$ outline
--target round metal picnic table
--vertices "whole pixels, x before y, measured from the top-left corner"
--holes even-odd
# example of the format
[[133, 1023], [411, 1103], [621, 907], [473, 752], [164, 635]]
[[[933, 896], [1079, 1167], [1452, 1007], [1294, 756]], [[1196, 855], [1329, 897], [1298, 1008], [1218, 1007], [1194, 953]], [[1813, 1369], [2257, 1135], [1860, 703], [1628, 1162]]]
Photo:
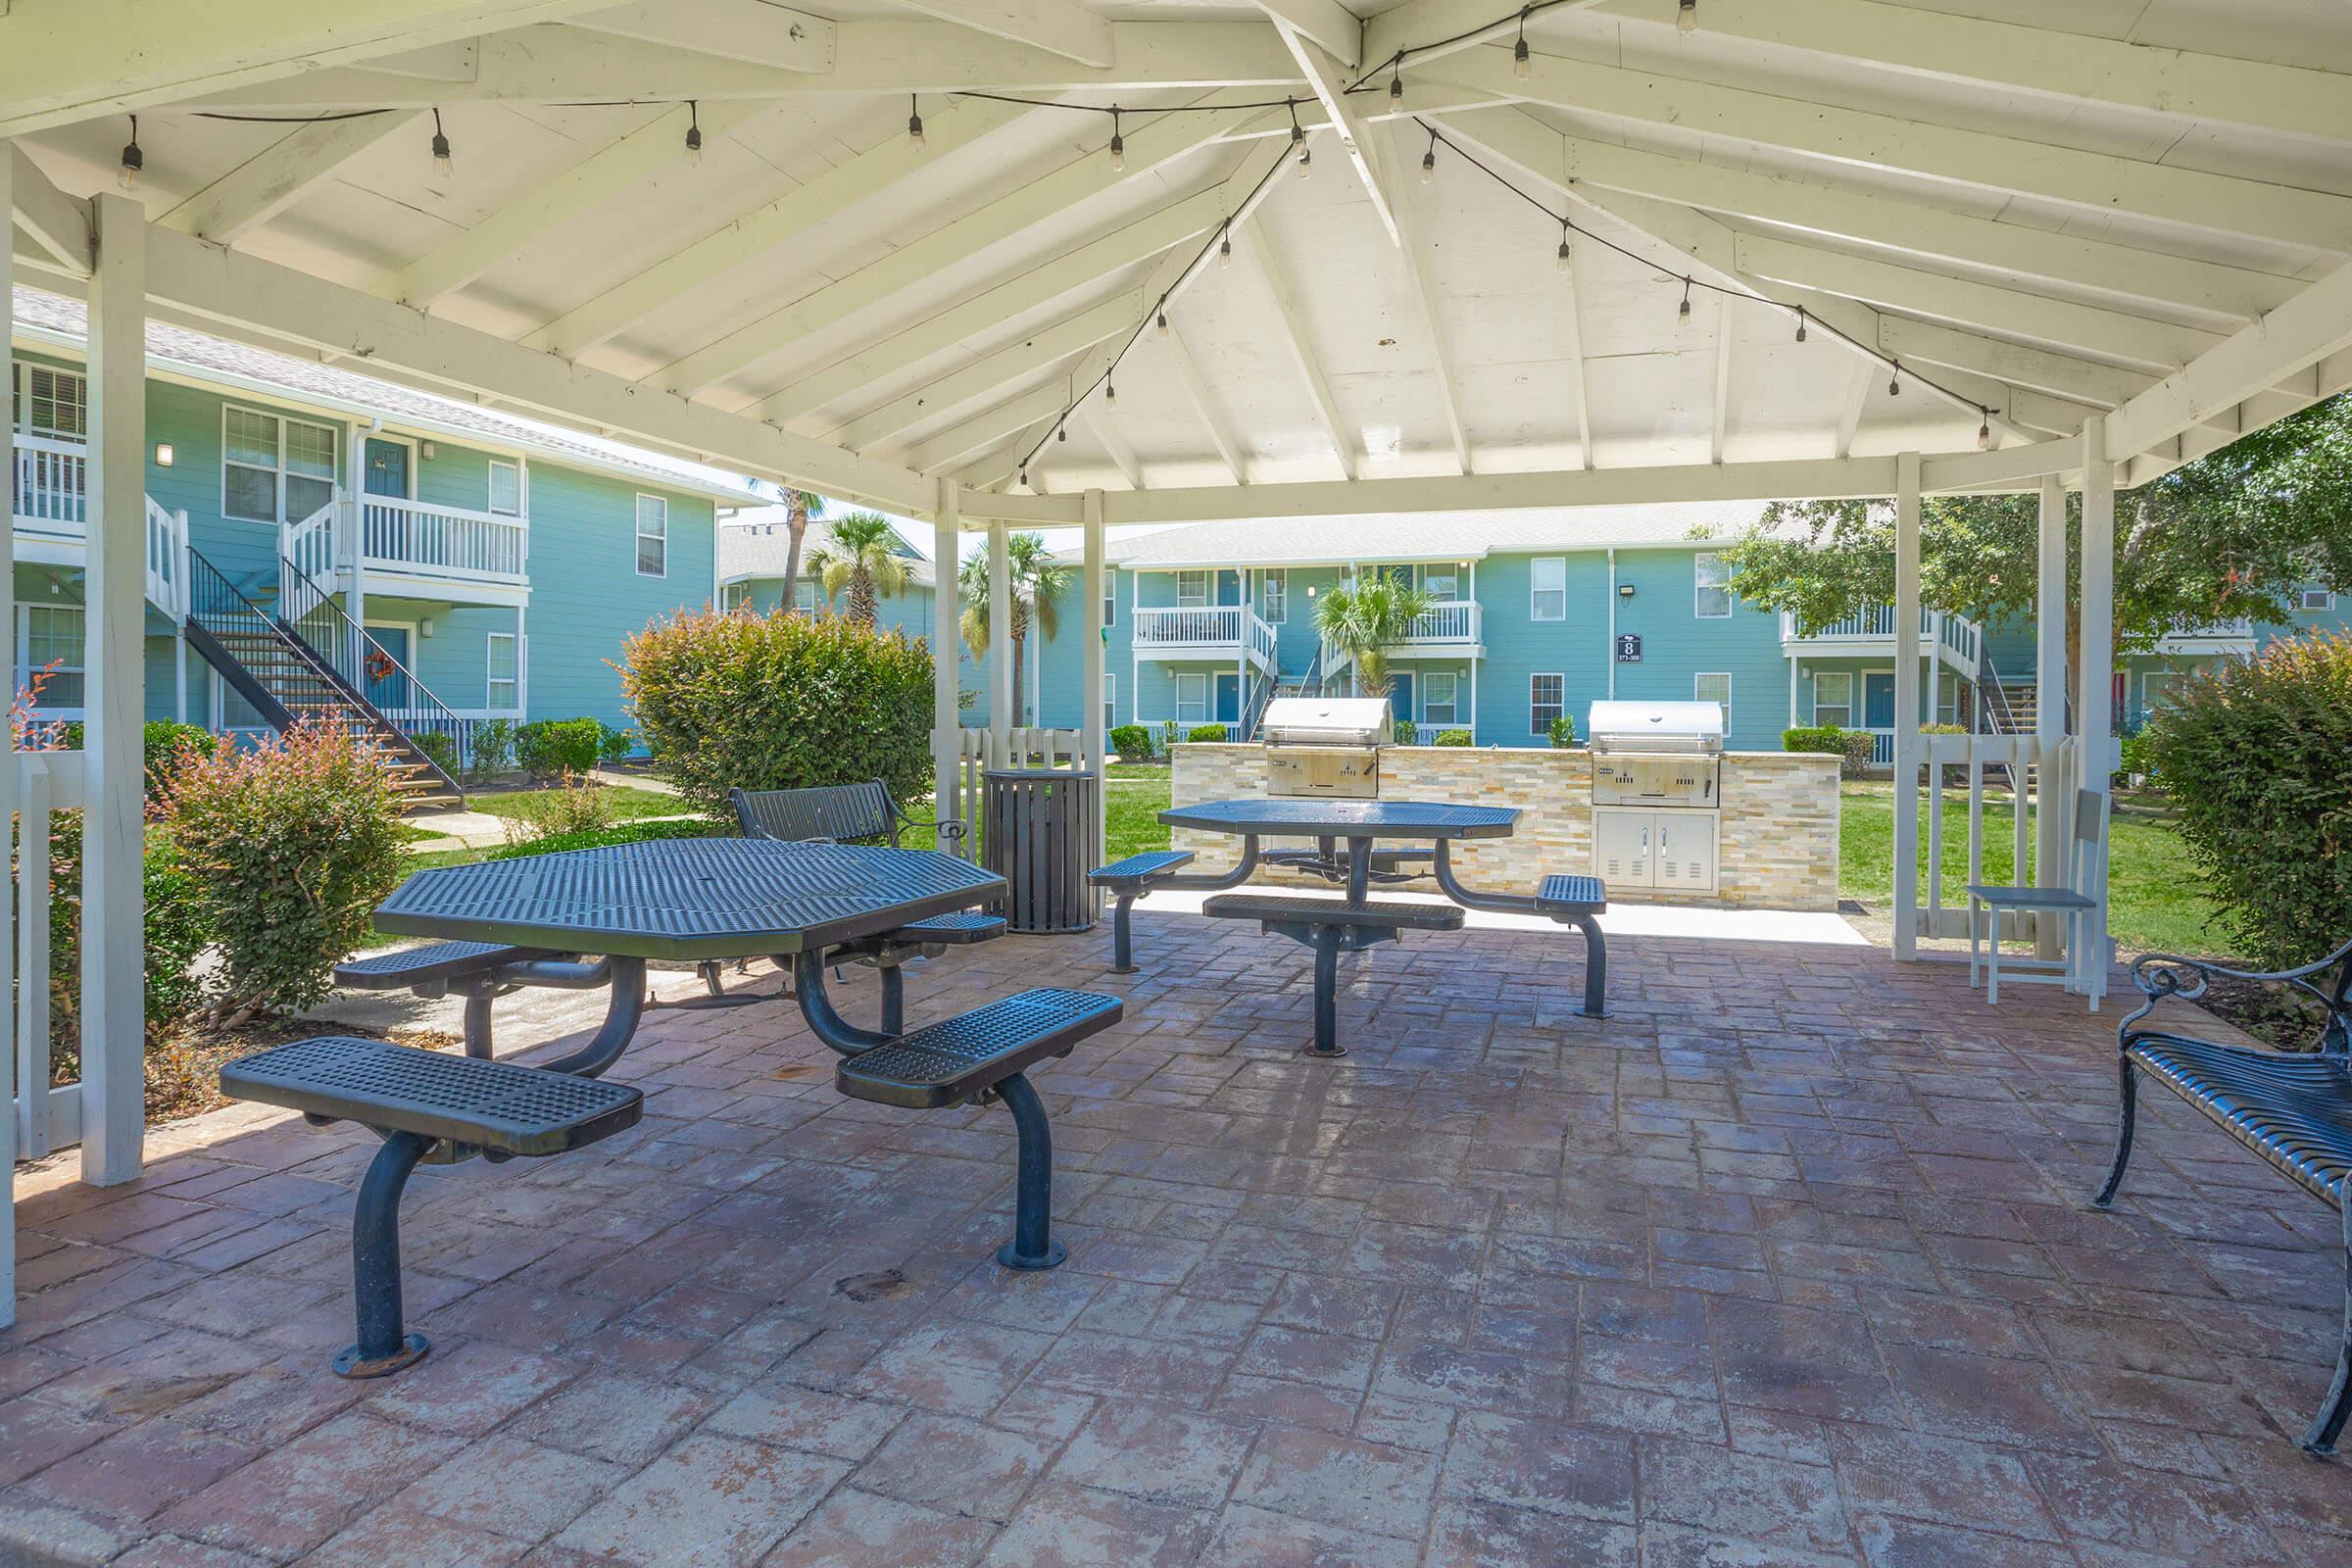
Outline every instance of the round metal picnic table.
[[1456, 839], [1505, 838], [1515, 830], [1518, 808], [1430, 802], [1293, 798], [1222, 800], [1172, 808], [1158, 813], [1159, 820], [1172, 826], [1241, 835], [1244, 840], [1243, 861], [1234, 871], [1220, 875], [1178, 876], [1163, 884], [1175, 888], [1209, 890], [1239, 886], [1262, 860], [1258, 839], [1271, 835], [1314, 836], [1323, 846], [1321, 856], [1330, 860], [1336, 842], [1344, 840], [1348, 903], [1360, 906], [1368, 896], [1375, 841], [1385, 839], [1445, 844]]
[[[624, 1051], [644, 1010], [644, 968], [649, 959], [687, 960], [788, 956], [799, 972], [818, 971], [826, 950], [1004, 897], [1004, 878], [936, 851], [749, 839], [678, 839], [560, 853], [417, 871], [378, 906], [376, 924], [388, 933], [602, 956], [610, 967], [612, 998], [605, 1022], [589, 1045], [544, 1067], [599, 1075]], [[819, 987], [802, 986], [802, 1006], [829, 1009]]]

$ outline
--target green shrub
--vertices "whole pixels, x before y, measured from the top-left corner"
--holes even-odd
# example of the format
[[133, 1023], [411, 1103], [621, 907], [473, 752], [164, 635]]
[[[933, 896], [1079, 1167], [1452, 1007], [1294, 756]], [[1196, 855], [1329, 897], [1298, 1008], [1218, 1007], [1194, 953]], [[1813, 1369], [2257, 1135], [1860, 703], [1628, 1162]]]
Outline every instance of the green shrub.
[[1179, 739], [1178, 727], [1173, 720], [1163, 721], [1159, 737], [1159, 750], [1161, 755], [1166, 756], [1172, 754], [1172, 749]]
[[621, 823], [602, 828], [549, 836], [510, 845], [491, 852], [487, 858], [502, 859], [657, 840], [713, 836], [720, 832], [714, 824], [692, 819], [661, 819]]
[[760, 617], [719, 614], [707, 610], [660, 620], [624, 641], [623, 687], [639, 731], [654, 753], [656, 770], [678, 787], [688, 806], [713, 817], [725, 816], [727, 790], [796, 788], [882, 779], [901, 803], [931, 790], [932, 662], [926, 642], [838, 616], [782, 614]]
[[1114, 727], [1110, 732], [1109, 740], [1121, 760], [1133, 763], [1150, 762], [1153, 755], [1150, 732], [1140, 724], [1127, 724]]
[[1194, 743], [1225, 743], [1229, 737], [1228, 727], [1220, 722], [1195, 725], [1185, 736], [1186, 741]]
[[469, 738], [468, 779], [473, 782], [486, 782], [515, 767], [515, 750], [518, 725], [512, 719], [498, 718], [477, 722]]
[[1841, 758], [1840, 776], [1847, 778], [1862, 777], [1873, 766], [1875, 738], [1866, 730], [1843, 729], [1834, 725], [1790, 727], [1783, 732], [1784, 751], [1791, 753], [1835, 755]]
[[2119, 737], [2119, 764], [2116, 771], [2121, 778], [2153, 777], [2155, 771], [2144, 731], [2139, 733]]
[[593, 771], [617, 737], [621, 756], [628, 751], [626, 736], [590, 716], [562, 720], [539, 720], [524, 724], [515, 731], [515, 755], [518, 765], [536, 781], [547, 782]]
[[600, 760], [608, 763], [619, 761], [629, 757], [635, 749], [636, 739], [634, 732], [601, 725], [602, 735], [599, 752]]
[[1457, 728], [1443, 731], [1436, 736], [1434, 744], [1440, 747], [1471, 747], [1474, 743], [1470, 730]]
[[459, 751], [456, 739], [453, 735], [440, 731], [424, 731], [410, 734], [407, 738], [423, 756], [454, 780], [459, 770]]
[[2286, 967], [2316, 960], [2352, 935], [2352, 638], [2333, 633], [2308, 633], [2275, 643], [2256, 659], [2229, 662], [2175, 685], [2171, 705], [2151, 716], [2142, 737], [2142, 758], [2165, 782], [2179, 829], [2201, 879], [2225, 907], [2224, 921], [2244, 944], [2247, 956], [2267, 967]]
[[211, 751], [217, 738], [205, 726], [159, 720], [145, 723], [143, 741], [147, 794], [152, 799], [167, 786], [189, 749]]
[[216, 984], [216, 1009], [239, 1018], [257, 1010], [298, 1010], [317, 1004], [330, 990], [332, 966], [364, 941], [375, 906], [402, 878], [406, 865], [394, 779], [384, 763], [330, 724], [299, 724], [271, 742], [244, 750], [224, 745], [188, 760], [162, 800], [166, 826], [188, 879], [190, 904], [220, 947], [222, 966]]
[[605, 786], [575, 781], [532, 798], [516, 798], [514, 814], [502, 818], [502, 829], [511, 846], [602, 831], [614, 826], [614, 811]]
[[1571, 716], [1564, 713], [1550, 720], [1547, 732], [1549, 746], [1554, 749], [1573, 749], [1576, 744], [1576, 735], [1574, 722]]

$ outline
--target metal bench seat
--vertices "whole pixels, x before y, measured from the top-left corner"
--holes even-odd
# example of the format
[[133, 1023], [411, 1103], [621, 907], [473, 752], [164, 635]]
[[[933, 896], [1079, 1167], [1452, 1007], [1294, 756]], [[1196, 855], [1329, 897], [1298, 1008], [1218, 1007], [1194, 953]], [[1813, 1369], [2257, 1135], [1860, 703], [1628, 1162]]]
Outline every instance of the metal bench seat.
[[1133, 903], [1196, 858], [1194, 852], [1169, 850], [1138, 853], [1088, 872], [1089, 883], [1108, 890], [1113, 896], [1113, 973], [1126, 974], [1136, 970], [1132, 960], [1130, 913]]
[[550, 951], [472, 941], [442, 941], [423, 944], [365, 957], [349, 959], [335, 967], [332, 975], [337, 986], [354, 990], [384, 991], [424, 987], [492, 970], [509, 963], [556, 956]]
[[1335, 900], [1290, 895], [1229, 894], [1208, 898], [1201, 912], [1212, 917], [1258, 919], [1265, 933], [1286, 936], [1314, 950], [1314, 1042], [1307, 1054], [1332, 1058], [1347, 1054], [1336, 1039], [1337, 959], [1342, 952], [1357, 952], [1378, 943], [1398, 940], [1402, 929], [1454, 931], [1463, 927], [1465, 911], [1457, 906], [1390, 900], [1353, 905]]
[[404, 1331], [398, 1227], [399, 1199], [416, 1164], [438, 1146], [455, 1158], [477, 1152], [493, 1159], [550, 1156], [603, 1139], [639, 1122], [643, 1098], [639, 1090], [587, 1077], [350, 1037], [322, 1037], [282, 1046], [222, 1065], [220, 1088], [230, 1098], [287, 1106], [316, 1121], [350, 1120], [371, 1128], [384, 1140], [360, 1188], [354, 1215], [353, 1246], [357, 1338], [333, 1362], [337, 1374], [358, 1379], [387, 1376], [425, 1355], [426, 1339]]
[[899, 943], [931, 946], [963, 946], [991, 940], [1004, 934], [1007, 922], [1002, 915], [973, 911], [962, 911], [944, 914], [913, 922], [888, 933], [888, 940]]
[[1552, 874], [1542, 878], [1536, 897], [1540, 911], [1548, 914], [1592, 913], [1605, 912], [1607, 902], [1606, 885], [1599, 877], [1572, 874]]

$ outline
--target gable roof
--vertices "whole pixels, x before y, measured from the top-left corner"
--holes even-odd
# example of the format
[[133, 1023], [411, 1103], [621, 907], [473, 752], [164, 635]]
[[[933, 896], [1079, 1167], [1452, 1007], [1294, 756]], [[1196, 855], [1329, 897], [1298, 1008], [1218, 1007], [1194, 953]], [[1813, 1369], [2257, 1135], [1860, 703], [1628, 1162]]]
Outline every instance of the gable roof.
[[[785, 571], [790, 545], [786, 508], [770, 506], [749, 511], [719, 526], [717, 547], [719, 578], [722, 584], [757, 579], [780, 579]], [[894, 523], [893, 527], [908, 564], [910, 584], [928, 589], [936, 581], [931, 562]], [[816, 551], [837, 545], [827, 519], [812, 515], [803, 540], [803, 564]]]
[[1496, 554], [1655, 547], [1730, 541], [1761, 521], [1766, 504], [1751, 501], [1547, 508], [1512, 511], [1451, 512], [1234, 520], [1183, 525], [1110, 541], [1104, 552], [1109, 563], [1143, 570], [1204, 566], [1281, 566], [1371, 562], [1475, 561]]
[[[150, 318], [145, 327], [150, 370], [178, 373], [213, 384], [243, 387], [324, 409], [383, 416], [388, 423], [462, 440], [473, 439], [557, 462], [702, 495], [740, 507], [758, 506], [765, 498], [745, 479], [592, 436], [382, 381], [339, 368], [213, 337]], [[81, 301], [20, 286], [13, 292], [15, 327], [28, 337], [80, 351], [86, 349], [86, 311]]]

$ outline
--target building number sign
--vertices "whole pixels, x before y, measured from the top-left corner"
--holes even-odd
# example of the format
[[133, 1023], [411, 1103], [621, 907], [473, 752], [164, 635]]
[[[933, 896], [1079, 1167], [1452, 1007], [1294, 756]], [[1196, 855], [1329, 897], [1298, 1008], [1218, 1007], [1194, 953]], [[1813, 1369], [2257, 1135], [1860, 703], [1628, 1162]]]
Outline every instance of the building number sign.
[[1615, 640], [1615, 658], [1618, 662], [1634, 663], [1642, 662], [1642, 638], [1641, 634], [1619, 634]]

